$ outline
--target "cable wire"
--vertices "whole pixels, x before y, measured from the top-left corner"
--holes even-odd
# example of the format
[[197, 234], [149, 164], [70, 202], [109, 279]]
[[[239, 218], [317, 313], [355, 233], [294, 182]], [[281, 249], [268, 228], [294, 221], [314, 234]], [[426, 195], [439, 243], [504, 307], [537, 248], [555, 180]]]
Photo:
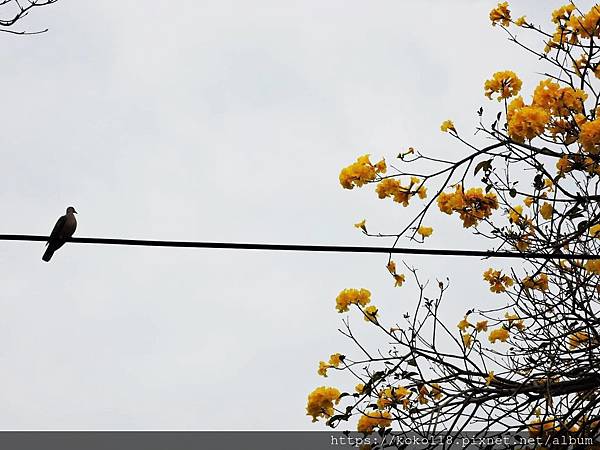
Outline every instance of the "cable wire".
[[[240, 243], [224, 242], [171, 241], [156, 240], [75, 237], [67, 239], [67, 242], [88, 244], [160, 247], [194, 248], [253, 250], [278, 251], [326, 252], [349, 253], [372, 253], [422, 255], [453, 256], [459, 256], [491, 258], [546, 259], [583, 260], [600, 259], [600, 255], [532, 252], [514, 252], [489, 250], [485, 251], [479, 250], [449, 249], [433, 249], [389, 247], [360, 246], [322, 245]], [[32, 235], [0, 234], [0, 241], [39, 241], [44, 242], [48, 241], [48, 236]]]

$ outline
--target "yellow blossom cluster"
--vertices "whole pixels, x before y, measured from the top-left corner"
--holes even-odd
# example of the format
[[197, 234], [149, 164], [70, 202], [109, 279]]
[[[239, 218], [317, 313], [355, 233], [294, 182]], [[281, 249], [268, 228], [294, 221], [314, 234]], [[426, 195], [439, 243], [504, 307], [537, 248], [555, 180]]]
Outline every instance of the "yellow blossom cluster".
[[526, 18], [526, 16], [521, 16], [514, 21], [515, 25], [521, 27], [528, 25]]
[[549, 132], [555, 136], [561, 134], [567, 144], [576, 141], [579, 128], [586, 120], [583, 114], [584, 108], [584, 103], [588, 96], [583, 90], [570, 87], [560, 87], [559, 83], [547, 79], [541, 81], [535, 89], [531, 105], [526, 105], [520, 96], [511, 101], [508, 107], [508, 132], [512, 139], [518, 142], [523, 142], [527, 139], [530, 140], [544, 133], [547, 126]]
[[552, 204], [548, 202], [544, 202], [540, 207], [539, 210], [540, 214], [545, 220], [549, 220], [552, 218], [554, 211]]
[[435, 400], [440, 400], [443, 396], [443, 391], [438, 383], [432, 383], [431, 386], [432, 388], [430, 392], [431, 397]]
[[491, 99], [493, 94], [498, 94], [497, 100], [500, 101], [517, 95], [521, 88], [522, 82], [514, 72], [510, 71], [501, 71], [493, 74], [492, 78], [486, 81], [484, 87], [486, 96]]
[[508, 121], [508, 132], [510, 137], [517, 142], [524, 142], [526, 139], [531, 140], [543, 133], [550, 119], [550, 114], [541, 107], [533, 105], [529, 106], [525, 105], [521, 96], [513, 99], [509, 105], [507, 117]]
[[376, 306], [372, 305], [367, 307], [363, 310], [363, 316], [365, 321], [370, 322], [377, 323], [378, 309]]
[[386, 267], [395, 280], [395, 287], [401, 287], [405, 281], [405, 275], [403, 274], [399, 274], [397, 273], [396, 264], [393, 260], [390, 260], [386, 266]]
[[526, 327], [523, 319], [520, 319], [518, 315], [509, 313], [507, 313], [509, 312], [505, 313], [505, 319], [506, 317], [508, 323], [508, 327], [514, 327], [518, 329], [519, 331], [523, 331]]
[[590, 63], [589, 60], [588, 55], [584, 53], [578, 59], [573, 62], [573, 67], [577, 76], [581, 78], [588, 69], [592, 70], [596, 78], [600, 78], [600, 63]]
[[455, 131], [456, 131], [455, 127], [452, 121], [450, 120], [446, 120], [441, 124], [440, 128], [442, 132]]
[[423, 385], [419, 388], [419, 392], [417, 398], [419, 404], [428, 404], [429, 401], [428, 396], [430, 396], [430, 393], [428, 389], [425, 385]]
[[464, 333], [469, 327], [475, 328], [478, 331], [487, 331], [487, 320], [482, 320], [478, 322], [474, 325], [470, 323], [466, 316], [456, 325], [456, 329], [457, 328]]
[[587, 260], [583, 267], [589, 272], [599, 275], [600, 275], [600, 260], [596, 259], [594, 260]]
[[320, 418], [330, 418], [334, 413], [334, 403], [339, 404], [339, 398], [341, 394], [339, 390], [333, 387], [327, 387], [323, 386], [317, 388], [309, 394], [307, 408], [306, 406], [307, 415], [312, 416], [312, 421], [315, 422]]
[[476, 331], [481, 332], [487, 332], [488, 328], [488, 321], [486, 320], [482, 320], [484, 321], [478, 321], [475, 326]]
[[569, 155], [563, 154], [556, 163], [556, 167], [560, 175], [576, 170], [584, 170], [591, 175], [596, 174], [600, 174], [600, 164], [597, 160], [599, 161], [598, 154], [594, 154], [592, 157], [579, 153]]
[[361, 288], [361, 289], [348, 288], [341, 291], [336, 299], [336, 308], [340, 313], [347, 312], [351, 304], [356, 304], [364, 307], [371, 302], [371, 293], [369, 290]]
[[392, 178], [387, 178], [379, 182], [376, 188], [376, 192], [379, 198], [383, 199], [391, 196], [395, 202], [400, 203], [405, 207], [409, 205], [409, 202], [412, 196], [418, 195], [420, 199], [426, 198], [426, 189], [419, 178], [415, 177], [412, 177], [408, 186], [403, 186], [400, 181]]
[[529, 422], [528, 431], [531, 437], [538, 437], [546, 433], [552, 432], [556, 432], [560, 431], [560, 425], [555, 421], [553, 417], [550, 417], [542, 421], [539, 417]]
[[380, 411], [376, 410], [374, 411], [366, 411], [359, 419], [357, 426], [357, 431], [367, 434], [372, 433], [374, 429], [380, 427], [384, 428], [390, 426], [392, 417], [389, 412], [385, 411]]
[[569, 117], [576, 114], [584, 112], [584, 103], [588, 96], [582, 89], [574, 89], [568, 86], [561, 88], [559, 84], [549, 79], [547, 79], [540, 82], [534, 91], [532, 105], [537, 106], [542, 108], [550, 114], [554, 116], [563, 117]]
[[357, 228], [361, 229], [364, 233], [367, 233], [366, 223], [366, 219], [363, 219], [363, 220], [359, 222], [354, 224], [354, 227]]
[[462, 334], [461, 337], [463, 345], [467, 349], [471, 348], [474, 338], [472, 334], [465, 332], [470, 327], [474, 328], [478, 332], [485, 332], [488, 328], [488, 324], [487, 320], [478, 322], [474, 325], [468, 322], [467, 316], [463, 316], [465, 317], [457, 324], [457, 328], [459, 328]]
[[413, 393], [408, 389], [399, 385], [398, 387], [388, 387], [384, 389], [379, 393], [379, 397], [377, 401], [377, 405], [381, 410], [392, 405], [401, 404], [403, 405], [404, 409], [408, 409], [410, 402], [409, 396]]
[[596, 225], [591, 226], [588, 231], [590, 235], [590, 236], [598, 238], [600, 238], [600, 224], [596, 224]]
[[529, 289], [534, 290], [538, 290], [543, 292], [548, 290], [548, 277], [546, 273], [541, 273], [537, 278], [533, 278], [528, 276], [524, 278], [521, 282], [523, 287]]
[[512, 207], [509, 211], [509, 220], [510, 222], [518, 225], [523, 223], [527, 220], [525, 216], [523, 216], [523, 207], [520, 205], [519, 205]]
[[437, 201], [439, 209], [443, 212], [450, 215], [454, 212], [458, 212], [465, 228], [478, 225], [480, 221], [488, 217], [492, 214], [492, 210], [497, 209], [499, 204], [495, 193], [488, 193], [484, 194], [481, 188], [471, 188], [465, 193], [461, 184], [455, 186], [455, 192], [451, 193], [442, 193], [438, 196]]
[[496, 340], [500, 340], [501, 342], [505, 342], [509, 338], [510, 334], [508, 330], [504, 328], [497, 328], [499, 329], [492, 330], [489, 335], [489, 340], [492, 344], [496, 342]]
[[467, 349], [471, 348], [473, 337], [472, 335], [467, 333], [462, 335], [462, 341], [465, 348]]
[[581, 124], [580, 129], [579, 137], [579, 141], [584, 151], [596, 155], [600, 152], [600, 118], [592, 121]]
[[360, 187], [367, 183], [375, 180], [378, 174], [385, 174], [387, 167], [384, 159], [373, 165], [370, 160], [368, 154], [359, 157], [356, 162], [347, 167], [342, 170], [339, 176], [339, 181], [343, 188], [348, 189], [353, 189], [355, 186]]
[[417, 233], [421, 235], [424, 238], [431, 236], [432, 232], [433, 232], [433, 228], [431, 227], [420, 226], [417, 230]]
[[560, 174], [568, 173], [569, 172], [573, 170], [573, 166], [567, 155], [563, 155], [556, 163], [556, 167]]
[[589, 39], [595, 37], [600, 37], [600, 7], [597, 5], [592, 6], [588, 12], [581, 15], [577, 13], [575, 5], [570, 3], [559, 8], [552, 13], [552, 20], [556, 25], [556, 29], [552, 37], [547, 43], [545, 50], [547, 52], [554, 48], [560, 48], [567, 44], [576, 44], [580, 43], [582, 39]]
[[512, 278], [506, 275], [502, 275], [501, 271], [490, 268], [483, 273], [483, 279], [489, 282], [490, 286], [490, 291], [496, 293], [500, 293], [505, 292], [508, 287], [512, 286], [514, 282]]
[[338, 368], [341, 363], [346, 356], [336, 353], [331, 355], [328, 363], [321, 361], [319, 363], [319, 367], [317, 373], [322, 376], [327, 377], [327, 370], [332, 367]]
[[587, 332], [583, 331], [577, 331], [567, 337], [567, 342], [569, 346], [570, 350], [574, 350], [581, 345], [586, 343], [589, 340], [590, 336]]
[[498, 3], [497, 7], [491, 10], [489, 16], [493, 26], [499, 23], [500, 24], [505, 27], [509, 26], [511, 19], [511, 14], [508, 8], [508, 2], [504, 2], [502, 3]]
[[457, 324], [457, 329], [458, 327], [460, 331], [464, 332], [468, 327], [472, 326], [468, 321], [466, 314], [463, 319]]

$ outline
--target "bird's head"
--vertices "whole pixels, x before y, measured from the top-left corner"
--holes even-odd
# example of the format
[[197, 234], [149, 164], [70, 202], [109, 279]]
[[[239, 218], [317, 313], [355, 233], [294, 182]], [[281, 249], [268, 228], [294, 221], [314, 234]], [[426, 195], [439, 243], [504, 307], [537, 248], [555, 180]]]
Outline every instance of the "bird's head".
[[69, 206], [66, 211], [67, 214], [71, 213], [73, 214], [77, 214], [77, 212], [74, 207], [70, 206]]

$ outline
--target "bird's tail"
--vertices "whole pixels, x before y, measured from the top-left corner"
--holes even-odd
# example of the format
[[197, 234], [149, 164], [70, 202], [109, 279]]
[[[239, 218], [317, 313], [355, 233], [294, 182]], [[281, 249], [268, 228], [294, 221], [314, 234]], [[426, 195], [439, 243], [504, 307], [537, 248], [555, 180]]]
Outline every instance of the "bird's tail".
[[42, 257], [42, 260], [46, 262], [49, 262], [51, 259], [54, 253], [54, 249], [51, 248], [51, 246], [48, 246], [48, 248], [46, 248], [45, 252]]

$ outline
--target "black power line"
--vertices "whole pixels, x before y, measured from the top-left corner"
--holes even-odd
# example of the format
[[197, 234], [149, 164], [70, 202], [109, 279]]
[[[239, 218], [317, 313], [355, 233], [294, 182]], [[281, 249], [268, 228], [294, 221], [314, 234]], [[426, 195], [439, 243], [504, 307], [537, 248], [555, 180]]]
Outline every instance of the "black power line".
[[[214, 242], [174, 241], [129, 239], [97, 238], [76, 237], [68, 239], [67, 242], [91, 244], [139, 246], [189, 248], [233, 249], [250, 250], [319, 252], [370, 253], [453, 256], [486, 257], [503, 258], [536, 259], [561, 259], [570, 260], [579, 259], [583, 260], [600, 259], [600, 255], [529, 252], [487, 251], [476, 250], [444, 249], [399, 248], [364, 246], [303, 245], [289, 244], [268, 244], [246, 243]], [[46, 242], [49, 236], [0, 234], [0, 241], [39, 241]]]

